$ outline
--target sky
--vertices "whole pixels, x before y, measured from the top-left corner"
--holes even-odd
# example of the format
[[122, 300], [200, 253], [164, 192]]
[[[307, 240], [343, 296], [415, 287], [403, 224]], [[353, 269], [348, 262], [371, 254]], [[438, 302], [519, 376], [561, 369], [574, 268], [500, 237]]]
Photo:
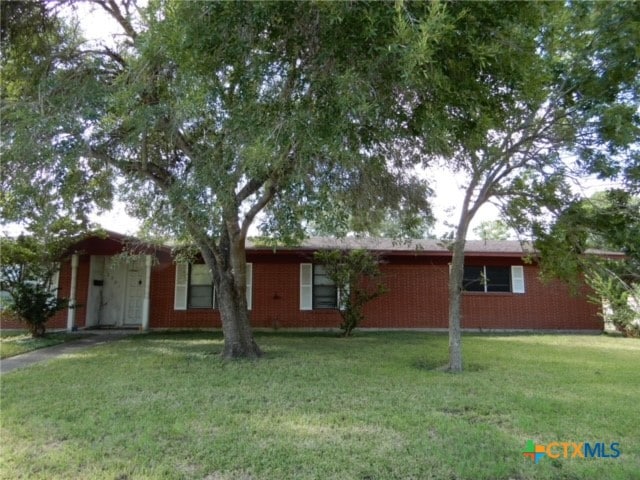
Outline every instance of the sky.
[[[462, 179], [454, 175], [445, 169], [432, 168], [428, 173], [429, 177], [433, 179], [432, 187], [435, 191], [432, 200], [432, 205], [437, 221], [432, 232], [440, 238], [450, 231], [451, 227], [446, 225], [447, 222], [457, 221], [460, 213], [461, 200], [464, 194], [462, 187]], [[135, 235], [140, 225], [140, 221], [128, 215], [125, 210], [125, 205], [120, 202], [115, 202], [114, 207], [111, 211], [92, 215], [91, 219], [106, 229], [129, 235]], [[473, 228], [477, 227], [482, 221], [499, 219], [499, 210], [491, 204], [486, 204], [479, 211], [471, 226], [469, 233], [469, 240], [478, 238], [473, 232]], [[258, 231], [254, 229], [249, 233], [256, 236]]]

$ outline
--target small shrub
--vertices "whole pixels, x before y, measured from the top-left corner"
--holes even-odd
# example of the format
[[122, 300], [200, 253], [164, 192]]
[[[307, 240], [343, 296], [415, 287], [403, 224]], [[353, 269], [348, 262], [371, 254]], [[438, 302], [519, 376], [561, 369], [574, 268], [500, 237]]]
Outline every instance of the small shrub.
[[342, 319], [341, 329], [345, 337], [350, 336], [352, 332], [364, 319], [363, 308], [369, 302], [388, 291], [382, 282], [378, 258], [362, 248], [349, 251], [334, 250], [317, 252], [315, 256], [316, 261], [324, 265], [328, 275], [338, 288], [339, 309]]
[[594, 274], [587, 277], [589, 284], [597, 294], [591, 298], [595, 303], [599, 298], [604, 306], [602, 316], [604, 320], [612, 322], [617, 330], [627, 337], [640, 337], [640, 312], [638, 312], [638, 298], [640, 298], [640, 285], [630, 285], [614, 277]]
[[7, 308], [9, 312], [14, 314], [20, 320], [25, 322], [33, 337], [40, 337], [44, 335], [46, 330], [45, 324], [53, 315], [67, 306], [67, 300], [58, 298], [43, 286], [36, 283], [21, 283], [15, 285], [11, 293], [12, 298]]

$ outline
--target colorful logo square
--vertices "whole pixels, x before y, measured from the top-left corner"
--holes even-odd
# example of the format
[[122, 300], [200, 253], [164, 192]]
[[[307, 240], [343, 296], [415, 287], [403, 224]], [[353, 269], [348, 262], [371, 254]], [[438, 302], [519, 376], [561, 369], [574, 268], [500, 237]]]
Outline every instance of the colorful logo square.
[[535, 444], [532, 440], [528, 440], [526, 444], [525, 449], [523, 452], [523, 456], [530, 458], [537, 464], [540, 460], [546, 454], [546, 449], [544, 445], [539, 445]]

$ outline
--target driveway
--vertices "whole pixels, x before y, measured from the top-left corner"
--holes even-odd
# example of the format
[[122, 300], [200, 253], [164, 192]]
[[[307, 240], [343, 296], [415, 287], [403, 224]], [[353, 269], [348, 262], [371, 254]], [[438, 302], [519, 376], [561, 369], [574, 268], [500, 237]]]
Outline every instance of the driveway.
[[10, 372], [14, 370], [32, 365], [36, 363], [48, 361], [52, 359], [98, 345], [105, 344], [125, 338], [135, 333], [131, 331], [99, 331], [93, 332], [83, 331], [82, 333], [89, 333], [89, 336], [77, 340], [32, 351], [19, 355], [1, 360], [0, 363], [0, 375]]

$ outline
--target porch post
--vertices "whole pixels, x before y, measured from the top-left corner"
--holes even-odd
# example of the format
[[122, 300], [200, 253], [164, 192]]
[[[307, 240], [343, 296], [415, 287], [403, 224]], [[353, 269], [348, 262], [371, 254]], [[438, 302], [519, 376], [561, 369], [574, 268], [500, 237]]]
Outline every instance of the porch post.
[[71, 332], [75, 330], [76, 326], [76, 303], [77, 277], [77, 273], [79, 262], [79, 254], [73, 254], [71, 258], [71, 280], [69, 301], [68, 306], [67, 327], [67, 331]]
[[150, 278], [152, 263], [152, 255], [145, 255], [145, 281], [144, 294], [142, 306], [142, 330], [146, 331], [149, 330], [149, 322], [150, 300]]

